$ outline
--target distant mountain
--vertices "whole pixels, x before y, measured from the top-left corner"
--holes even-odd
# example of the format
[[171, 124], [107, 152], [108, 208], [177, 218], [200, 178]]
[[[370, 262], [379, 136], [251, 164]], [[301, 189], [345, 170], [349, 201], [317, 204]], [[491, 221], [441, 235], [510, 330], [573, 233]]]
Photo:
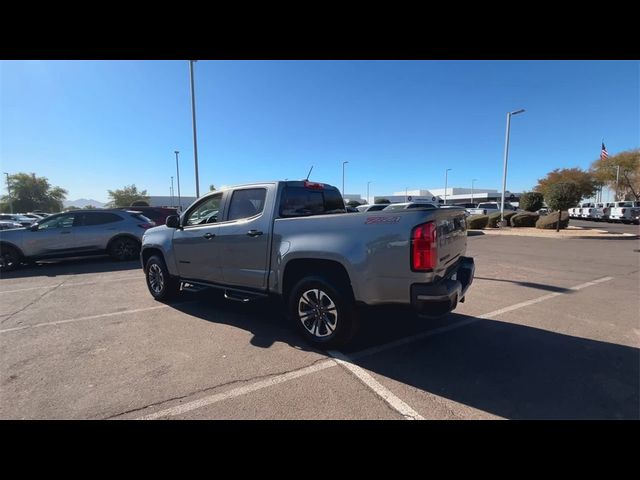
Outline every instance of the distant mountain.
[[86, 199], [82, 198], [80, 199], [63, 201], [63, 205], [66, 209], [66, 207], [73, 206], [79, 208], [83, 208], [88, 205], [93, 205], [94, 207], [101, 208], [107, 204], [91, 199]]

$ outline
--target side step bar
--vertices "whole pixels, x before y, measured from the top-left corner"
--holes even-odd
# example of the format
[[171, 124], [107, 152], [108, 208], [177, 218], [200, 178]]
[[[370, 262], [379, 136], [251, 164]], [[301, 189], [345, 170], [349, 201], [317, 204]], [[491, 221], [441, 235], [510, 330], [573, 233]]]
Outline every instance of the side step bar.
[[243, 303], [246, 303], [259, 298], [265, 298], [260, 295], [255, 295], [244, 292], [224, 290], [224, 298], [228, 300], [235, 301]]
[[231, 288], [225, 288], [224, 286], [188, 280], [181, 280], [181, 290], [195, 293], [211, 288], [220, 289], [224, 291], [224, 298], [228, 300], [235, 301], [243, 303], [247, 303], [254, 300], [268, 297], [268, 295], [263, 293], [253, 292]]

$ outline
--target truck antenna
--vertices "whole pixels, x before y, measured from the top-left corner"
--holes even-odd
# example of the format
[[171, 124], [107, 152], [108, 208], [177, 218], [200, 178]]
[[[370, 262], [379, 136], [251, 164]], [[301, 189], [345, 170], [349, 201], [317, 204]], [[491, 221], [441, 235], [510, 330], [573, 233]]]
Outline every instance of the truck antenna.
[[312, 165], [305, 180], [308, 180], [311, 172], [313, 168], [313, 165]]

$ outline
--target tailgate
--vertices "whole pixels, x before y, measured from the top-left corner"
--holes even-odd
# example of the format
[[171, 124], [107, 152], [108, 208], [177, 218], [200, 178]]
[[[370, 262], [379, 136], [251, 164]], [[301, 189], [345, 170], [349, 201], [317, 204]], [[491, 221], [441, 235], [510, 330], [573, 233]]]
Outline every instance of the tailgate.
[[467, 237], [465, 215], [463, 209], [438, 209], [436, 213], [438, 260], [438, 265], [435, 272], [437, 276], [446, 276], [448, 270], [455, 265], [458, 260], [466, 253]]

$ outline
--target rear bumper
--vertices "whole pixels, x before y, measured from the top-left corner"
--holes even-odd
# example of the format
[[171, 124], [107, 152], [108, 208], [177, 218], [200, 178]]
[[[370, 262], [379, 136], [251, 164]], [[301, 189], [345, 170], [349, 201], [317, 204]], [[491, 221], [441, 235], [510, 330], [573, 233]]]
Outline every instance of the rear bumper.
[[473, 281], [475, 270], [475, 264], [473, 258], [469, 257], [462, 257], [456, 268], [445, 278], [436, 283], [424, 284], [415, 284], [411, 285], [411, 306], [422, 315], [437, 317], [445, 314], [455, 309], [457, 305], [458, 301], [463, 301], [465, 295], [469, 287]]

